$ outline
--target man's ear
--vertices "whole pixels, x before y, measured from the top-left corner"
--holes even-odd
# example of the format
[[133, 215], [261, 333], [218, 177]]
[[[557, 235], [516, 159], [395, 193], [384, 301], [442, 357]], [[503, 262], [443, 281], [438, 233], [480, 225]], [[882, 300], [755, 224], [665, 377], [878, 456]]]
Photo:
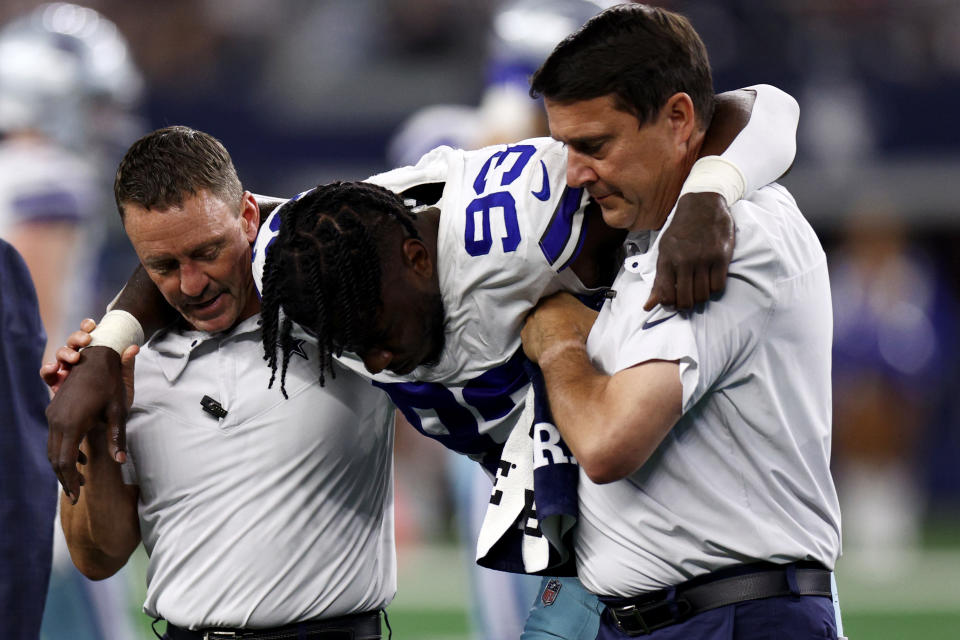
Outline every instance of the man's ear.
[[260, 221], [260, 214], [259, 207], [252, 193], [248, 191], [244, 191], [242, 196], [241, 207], [241, 228], [248, 241], [252, 244], [256, 239]]
[[679, 92], [672, 95], [664, 105], [662, 112], [667, 119], [677, 141], [686, 144], [697, 128], [697, 122], [695, 109], [692, 100], [686, 92]]
[[407, 238], [403, 241], [402, 252], [404, 264], [414, 271], [419, 276], [427, 278], [432, 278], [434, 273], [434, 267], [431, 255], [423, 241], [417, 238]]

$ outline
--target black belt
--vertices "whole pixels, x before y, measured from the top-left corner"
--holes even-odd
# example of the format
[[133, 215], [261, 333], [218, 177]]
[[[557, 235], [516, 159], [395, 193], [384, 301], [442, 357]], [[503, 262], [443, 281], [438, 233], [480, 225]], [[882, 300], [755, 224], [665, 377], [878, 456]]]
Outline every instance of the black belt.
[[166, 636], [170, 640], [297, 640], [301, 639], [320, 640], [380, 640], [381, 636], [380, 611], [372, 612], [308, 622], [299, 623], [266, 629], [203, 629], [195, 631], [180, 628], [168, 622]]
[[601, 598], [607, 606], [604, 612], [620, 631], [630, 636], [646, 635], [656, 630], [682, 622], [700, 613], [739, 602], [791, 595], [832, 597], [831, 572], [818, 563], [798, 562], [785, 565], [766, 563], [739, 566], [698, 577], [670, 588], [627, 599]]

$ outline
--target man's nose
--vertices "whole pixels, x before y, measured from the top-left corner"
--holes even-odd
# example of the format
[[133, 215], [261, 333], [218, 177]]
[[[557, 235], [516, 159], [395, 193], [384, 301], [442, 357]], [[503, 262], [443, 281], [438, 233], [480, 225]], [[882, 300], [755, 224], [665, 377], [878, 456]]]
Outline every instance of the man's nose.
[[568, 150], [567, 171], [566, 175], [567, 183], [570, 187], [578, 188], [597, 181], [598, 177], [596, 173], [591, 166], [588, 158], [587, 158], [580, 153], [571, 149], [572, 150]]
[[384, 370], [391, 362], [393, 358], [393, 353], [389, 351], [380, 349], [369, 349], [361, 356], [366, 369], [372, 374], [377, 374]]
[[182, 264], [180, 271], [180, 285], [181, 291], [185, 296], [194, 297], [198, 297], [202, 295], [209, 281], [209, 279], [203, 271], [203, 270], [194, 265], [188, 264]]

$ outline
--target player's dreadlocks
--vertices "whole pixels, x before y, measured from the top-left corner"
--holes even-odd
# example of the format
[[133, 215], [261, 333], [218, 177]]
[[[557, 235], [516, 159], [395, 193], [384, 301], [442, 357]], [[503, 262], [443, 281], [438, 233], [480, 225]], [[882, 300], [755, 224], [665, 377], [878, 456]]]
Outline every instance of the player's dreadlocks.
[[[320, 385], [325, 383], [325, 369], [335, 376], [331, 360], [345, 349], [358, 352], [364, 349], [373, 338], [381, 303], [381, 247], [399, 231], [406, 237], [420, 238], [413, 221], [415, 217], [397, 194], [373, 184], [364, 182], [336, 182], [319, 186], [296, 200], [284, 204], [280, 212], [281, 224], [278, 236], [269, 248], [264, 267], [262, 309], [264, 356], [272, 371], [269, 386], [274, 382], [278, 365], [277, 347], [281, 353], [281, 390], [286, 398], [285, 377], [294, 341], [291, 337], [292, 322], [297, 322], [316, 336], [318, 343]], [[281, 305], [284, 311], [282, 322], [280, 316]]]

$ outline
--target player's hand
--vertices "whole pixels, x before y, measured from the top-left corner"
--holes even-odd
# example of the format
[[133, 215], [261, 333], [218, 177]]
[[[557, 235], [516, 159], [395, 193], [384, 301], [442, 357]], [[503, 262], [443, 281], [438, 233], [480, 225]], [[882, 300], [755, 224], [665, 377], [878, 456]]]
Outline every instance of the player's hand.
[[[121, 369], [124, 386], [126, 405], [128, 411], [132, 405], [134, 397], [134, 387], [135, 359], [139, 352], [140, 348], [138, 345], [131, 345], [126, 348], [121, 356]], [[124, 433], [124, 442], [125, 440], [125, 431]]]
[[540, 301], [536, 308], [529, 314], [521, 334], [525, 354], [533, 362], [540, 363], [542, 357], [549, 349], [569, 345], [584, 345], [598, 313], [585, 305], [568, 293], [559, 293]]
[[72, 333], [68, 337], [65, 345], [59, 348], [55, 354], [56, 358], [55, 362], [43, 364], [40, 370], [40, 376], [50, 389], [52, 394], [56, 394], [60, 386], [69, 374], [70, 368], [79, 361], [80, 349], [88, 345], [91, 339], [90, 333], [96, 328], [96, 322], [88, 317], [82, 321], [79, 330]]
[[125, 462], [125, 421], [127, 412], [126, 391], [123, 379], [120, 356], [108, 347], [96, 346], [83, 350], [46, 410], [49, 428], [48, 439], [48, 458], [68, 498], [75, 504], [83, 481], [76, 467], [80, 453], [79, 444], [88, 433], [105, 425], [109, 454], [118, 462]]
[[723, 292], [734, 247], [734, 224], [726, 203], [718, 193], [685, 193], [678, 201], [677, 210], [671, 223], [664, 231], [660, 241], [656, 275], [650, 295], [643, 308], [648, 311], [658, 304], [684, 310], [709, 300], [710, 296]]

